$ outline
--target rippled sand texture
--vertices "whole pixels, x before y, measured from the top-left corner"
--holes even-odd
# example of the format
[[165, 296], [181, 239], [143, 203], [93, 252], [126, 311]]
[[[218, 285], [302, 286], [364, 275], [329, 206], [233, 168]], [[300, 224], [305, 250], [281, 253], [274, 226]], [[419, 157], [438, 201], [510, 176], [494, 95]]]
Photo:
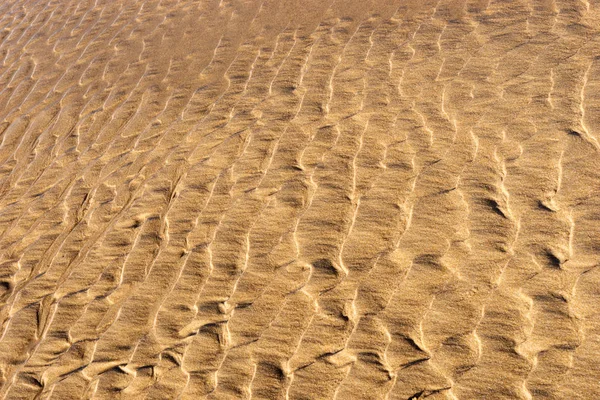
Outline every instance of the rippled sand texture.
[[13, 0], [0, 3], [0, 399], [109, 399], [600, 399], [600, 88], [600, 4], [577, 1], [418, 1], [414, 3], [385, 1], [218, 0], [214, 1]]

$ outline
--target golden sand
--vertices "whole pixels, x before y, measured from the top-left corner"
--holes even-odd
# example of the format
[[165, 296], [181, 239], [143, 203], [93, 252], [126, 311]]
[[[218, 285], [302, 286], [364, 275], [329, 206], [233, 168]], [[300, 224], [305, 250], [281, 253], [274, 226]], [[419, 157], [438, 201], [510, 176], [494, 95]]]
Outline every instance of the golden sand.
[[0, 11], [0, 398], [9, 399], [600, 399], [600, 95], [600, 2], [572, 0], [540, 1], [236, 0], [176, 1], [172, 0], [3, 0]]

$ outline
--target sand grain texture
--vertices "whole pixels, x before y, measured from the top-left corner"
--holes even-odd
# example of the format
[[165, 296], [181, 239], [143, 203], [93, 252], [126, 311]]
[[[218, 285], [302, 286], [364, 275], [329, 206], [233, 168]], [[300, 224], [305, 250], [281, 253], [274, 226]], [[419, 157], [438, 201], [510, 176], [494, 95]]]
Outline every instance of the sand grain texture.
[[0, 2], [0, 398], [13, 399], [600, 399], [600, 49], [600, 1], [371, 1], [229, 0], [213, 1], [9, 0]]

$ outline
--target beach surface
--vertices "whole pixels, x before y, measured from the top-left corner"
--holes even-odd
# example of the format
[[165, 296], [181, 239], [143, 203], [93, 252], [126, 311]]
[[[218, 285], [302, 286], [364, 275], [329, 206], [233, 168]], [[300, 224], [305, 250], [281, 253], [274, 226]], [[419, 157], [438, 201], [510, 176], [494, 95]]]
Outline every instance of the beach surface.
[[600, 399], [600, 1], [570, 0], [540, 1], [476, 0], [405, 1], [377, 0], [146, 0], [7, 0], [0, 2], [0, 399], [465, 399]]

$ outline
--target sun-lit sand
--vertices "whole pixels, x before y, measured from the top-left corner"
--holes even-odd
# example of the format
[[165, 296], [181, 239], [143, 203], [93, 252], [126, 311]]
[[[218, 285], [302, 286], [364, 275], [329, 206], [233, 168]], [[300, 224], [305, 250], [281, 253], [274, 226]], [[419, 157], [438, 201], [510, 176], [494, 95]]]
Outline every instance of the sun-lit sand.
[[600, 1], [557, 1], [220, 0], [8, 0], [0, 2], [0, 398], [5, 399], [549, 399], [600, 399], [600, 131]]

